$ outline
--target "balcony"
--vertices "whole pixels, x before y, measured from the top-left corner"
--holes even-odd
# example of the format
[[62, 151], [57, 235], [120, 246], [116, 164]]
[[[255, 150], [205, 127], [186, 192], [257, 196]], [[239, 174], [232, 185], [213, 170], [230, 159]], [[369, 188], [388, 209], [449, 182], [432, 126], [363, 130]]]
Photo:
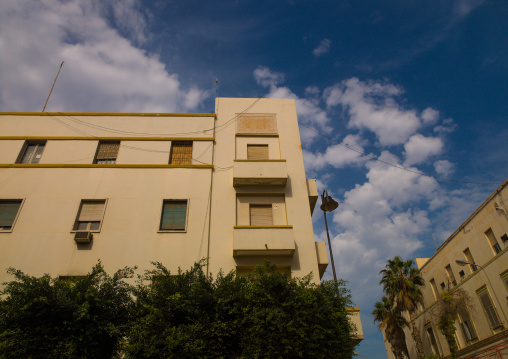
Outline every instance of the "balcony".
[[348, 314], [350, 315], [349, 320], [354, 324], [356, 328], [355, 332], [352, 333], [352, 337], [357, 343], [361, 342], [364, 338], [363, 330], [360, 318], [360, 313], [359, 315], [360, 309], [358, 308], [347, 308]]
[[315, 242], [316, 252], [317, 257], [318, 261], [319, 275], [320, 280], [323, 276], [325, 272], [329, 262], [328, 261], [327, 253], [326, 244], [325, 242]]
[[286, 160], [234, 160], [233, 177], [233, 185], [235, 186], [260, 185], [285, 186], [287, 182], [288, 175], [286, 163]]
[[295, 244], [293, 230], [292, 226], [285, 225], [283, 226], [234, 226], [233, 251], [233, 256], [293, 256], [295, 251]]
[[316, 180], [317, 179], [307, 179], [307, 186], [309, 199], [309, 203], [311, 212], [311, 216], [312, 215], [317, 202], [319, 196], [317, 191]]

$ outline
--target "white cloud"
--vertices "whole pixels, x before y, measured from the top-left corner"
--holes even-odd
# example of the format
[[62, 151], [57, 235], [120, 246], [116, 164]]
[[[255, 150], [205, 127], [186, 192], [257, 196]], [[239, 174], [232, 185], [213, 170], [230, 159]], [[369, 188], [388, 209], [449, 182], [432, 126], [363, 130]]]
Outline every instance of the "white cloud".
[[320, 43], [313, 51], [314, 56], [317, 57], [321, 56], [329, 52], [331, 44], [331, 40], [324, 38]]
[[253, 73], [255, 79], [258, 84], [264, 87], [276, 86], [284, 81], [284, 74], [272, 71], [268, 67], [262, 66], [258, 66]]
[[434, 163], [434, 165], [435, 169], [438, 174], [444, 176], [448, 176], [454, 172], [454, 165], [450, 162], [446, 160], [439, 160]]
[[423, 121], [424, 124], [433, 124], [437, 122], [439, 118], [439, 111], [436, 110], [430, 107], [428, 107], [422, 112], [421, 117]]
[[[286, 86], [277, 87], [284, 81], [284, 74], [275, 72], [266, 67], [260, 66], [254, 70], [253, 74], [256, 81], [260, 85], [269, 89], [268, 94], [264, 97], [271, 98], [277, 98], [294, 99], [298, 116], [298, 120], [311, 126], [315, 126], [319, 129], [328, 132], [332, 129], [327, 125], [330, 121], [326, 112], [319, 107], [319, 103], [316, 99], [315, 88], [308, 91], [310, 98], [300, 98]], [[315, 132], [303, 127], [300, 133], [302, 141], [308, 145], [317, 135]]]
[[391, 84], [371, 81], [367, 82], [360, 81], [358, 78], [352, 78], [326, 89], [324, 93], [325, 101], [328, 106], [332, 106], [341, 105], [346, 108], [350, 117], [348, 124], [349, 128], [358, 129], [367, 129], [375, 133], [381, 145], [395, 145], [404, 143], [420, 127], [421, 122], [414, 110], [408, 110], [403, 108], [396, 102], [394, 98], [402, 93], [402, 89]]
[[[1, 32], [0, 51], [2, 58], [0, 69], [2, 76], [0, 105], [4, 111], [40, 111], [44, 103], [61, 61], [65, 62], [48, 104], [46, 111], [83, 111], [170, 112], [186, 111], [195, 108], [208, 96], [208, 92], [196, 88], [182, 89], [177, 74], [169, 74], [156, 55], [133, 46], [132, 42], [142, 42], [146, 38], [144, 17], [137, 10], [137, 1], [115, 2], [112, 8], [107, 8], [101, 1], [71, 0], [64, 2], [53, 0], [34, 2], [27, 0], [5, 3], [0, 16]], [[114, 20], [122, 23], [121, 31], [132, 38], [123, 37], [108, 21], [111, 12]]]
[[[306, 170], [310, 171], [323, 169], [325, 166], [329, 165], [337, 168], [341, 168], [356, 164], [360, 164], [366, 162], [366, 157], [362, 156], [359, 152], [363, 152], [363, 146], [366, 142], [358, 135], [349, 135], [344, 138], [341, 145], [337, 144], [331, 146], [326, 149], [325, 153], [314, 153], [304, 150], [303, 153], [304, 161]], [[345, 148], [350, 146], [351, 149]], [[357, 150], [358, 151], [351, 150], [353, 149]]]
[[435, 137], [427, 137], [417, 134], [410, 137], [408, 141], [404, 146], [406, 159], [405, 164], [408, 165], [412, 165], [424, 162], [429, 157], [441, 153], [444, 145], [442, 139]]

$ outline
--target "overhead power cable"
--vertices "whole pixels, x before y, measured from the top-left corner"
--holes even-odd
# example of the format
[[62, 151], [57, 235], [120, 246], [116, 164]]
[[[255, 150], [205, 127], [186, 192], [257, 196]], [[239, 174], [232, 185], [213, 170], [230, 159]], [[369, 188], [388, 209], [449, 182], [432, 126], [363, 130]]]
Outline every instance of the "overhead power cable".
[[423, 176], [433, 178], [437, 180], [467, 184], [489, 185], [491, 184], [500, 185], [502, 182], [477, 182], [458, 180], [441, 177], [430, 175], [420, 171], [410, 169], [403, 166], [385, 161], [374, 155], [366, 153], [360, 150], [351, 147], [346, 144], [339, 142], [332, 138], [305, 124], [299, 121], [297, 122], [304, 127], [329, 140], [330, 141], [357, 153], [363, 156], [382, 163], [389, 166], [405, 171], [409, 172]]

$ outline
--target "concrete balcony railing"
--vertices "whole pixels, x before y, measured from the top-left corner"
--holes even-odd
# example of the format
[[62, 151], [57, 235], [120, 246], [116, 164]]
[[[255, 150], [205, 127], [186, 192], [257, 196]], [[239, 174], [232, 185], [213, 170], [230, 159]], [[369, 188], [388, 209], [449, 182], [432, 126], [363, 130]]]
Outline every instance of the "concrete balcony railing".
[[364, 335], [362, 326], [360, 318], [360, 309], [358, 308], [347, 308], [347, 309], [349, 316], [350, 322], [354, 324], [356, 328], [356, 329], [352, 336], [354, 340], [358, 343], [362, 341], [364, 339]]
[[315, 242], [316, 252], [317, 257], [318, 261], [319, 275], [320, 280], [323, 276], [325, 272], [329, 262], [328, 261], [327, 251], [325, 242]]
[[256, 185], [263, 185], [286, 186], [288, 175], [286, 163], [286, 160], [234, 160], [233, 177], [233, 186]]
[[292, 226], [285, 225], [281, 226], [234, 226], [233, 251], [233, 256], [264, 256], [268, 255], [279, 256], [293, 256], [295, 251], [295, 246], [294, 235]]

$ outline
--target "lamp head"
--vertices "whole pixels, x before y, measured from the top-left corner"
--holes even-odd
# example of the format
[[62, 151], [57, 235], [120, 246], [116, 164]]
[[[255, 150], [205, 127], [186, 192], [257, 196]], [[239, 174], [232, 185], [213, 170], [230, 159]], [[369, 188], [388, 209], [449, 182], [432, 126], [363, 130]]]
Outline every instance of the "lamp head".
[[474, 263], [471, 263], [465, 260], [461, 259], [457, 259], [455, 260], [456, 264], [457, 264], [461, 266], [464, 266], [469, 265]]
[[328, 195], [327, 190], [324, 190], [322, 196], [321, 194], [322, 203], [320, 207], [322, 211], [327, 212], [331, 212], [336, 209], [339, 205], [339, 203], [332, 198], [332, 197]]

